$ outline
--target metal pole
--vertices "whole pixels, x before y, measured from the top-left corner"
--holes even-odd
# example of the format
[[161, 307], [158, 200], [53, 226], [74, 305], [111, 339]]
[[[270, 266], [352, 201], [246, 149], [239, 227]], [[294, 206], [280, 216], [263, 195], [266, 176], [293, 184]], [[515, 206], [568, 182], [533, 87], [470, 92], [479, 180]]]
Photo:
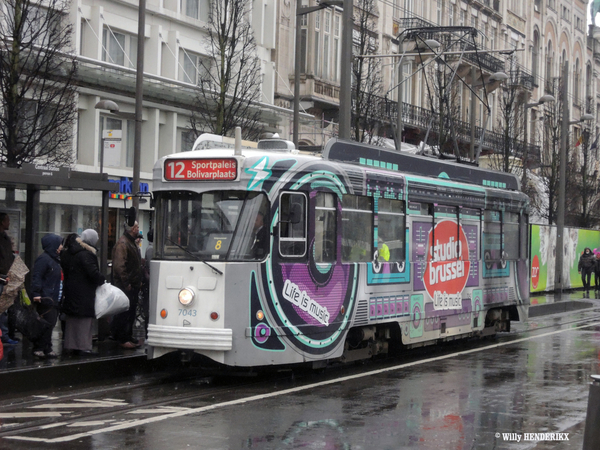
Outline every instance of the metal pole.
[[403, 59], [401, 58], [398, 64], [398, 75], [397, 110], [397, 128], [395, 137], [396, 139], [396, 150], [401, 151], [402, 136], [403, 130], [403, 120], [402, 116], [403, 104], [403, 89], [402, 85], [403, 81], [403, 71], [401, 66]]
[[293, 142], [296, 148], [298, 148], [299, 136], [299, 115], [300, 93], [300, 74], [301, 56], [300, 52], [301, 44], [301, 17], [300, 12], [301, 0], [296, 0], [296, 16], [295, 57], [294, 80], [293, 122]]
[[477, 74], [476, 71], [476, 67], [473, 66], [471, 69], [471, 82], [473, 87], [473, 91], [471, 93], [470, 118], [470, 138], [469, 157], [471, 161], [475, 161], [475, 130], [476, 112], [475, 114], [477, 96], [475, 94], [474, 89], [476, 89], [475, 84]]
[[341, 67], [340, 92], [339, 119], [339, 137], [342, 139], [350, 139], [351, 115], [351, 94], [352, 72], [353, 29], [354, 28], [353, 13], [353, 0], [345, 0], [344, 3], [342, 19], [343, 28], [342, 32]]
[[600, 446], [600, 428], [598, 425], [600, 422], [600, 375], [591, 375], [593, 381], [590, 386], [584, 434], [583, 445], [583, 450], [597, 450]]
[[100, 157], [100, 174], [104, 173], [103, 172], [104, 155], [104, 151], [105, 139], [104, 136], [101, 140]]
[[136, 209], [136, 214], [139, 208], [139, 197], [135, 196], [139, 192], [141, 164], [141, 148], [142, 126], [143, 96], [144, 50], [145, 26], [145, 18], [146, 0], [139, 0], [138, 36], [137, 49], [136, 97], [135, 112], [134, 158], [133, 159], [133, 181], [132, 185], [133, 205]]
[[562, 275], [563, 271], [564, 251], [564, 235], [565, 213], [566, 179], [567, 151], [567, 146], [570, 121], [568, 101], [568, 63], [566, 60], [563, 67], [561, 94], [561, 98], [563, 111], [562, 118], [559, 169], [559, 182], [557, 212], [557, 233], [555, 267], [555, 294], [558, 293], [558, 298], [560, 299], [564, 285]]
[[[108, 220], [109, 199], [110, 191], [102, 191], [102, 208], [101, 212], [102, 216], [102, 221], [100, 231], [100, 241], [101, 245], [100, 252], [100, 263], [101, 273], [106, 276], [108, 273]], [[105, 181], [104, 176], [101, 180]]]
[[527, 177], [527, 173], [526, 168], [527, 170], [528, 150], [528, 108], [527, 101], [524, 105], [524, 139], [523, 137], [524, 146], [522, 158], [522, 173], [521, 188], [524, 192], [526, 189]]

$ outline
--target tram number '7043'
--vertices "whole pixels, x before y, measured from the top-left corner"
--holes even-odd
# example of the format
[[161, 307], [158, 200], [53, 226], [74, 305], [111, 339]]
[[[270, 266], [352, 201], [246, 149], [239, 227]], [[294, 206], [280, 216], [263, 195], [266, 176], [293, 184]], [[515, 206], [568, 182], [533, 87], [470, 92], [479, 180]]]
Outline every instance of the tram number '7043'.
[[179, 316], [187, 316], [196, 317], [197, 313], [197, 310], [193, 309], [190, 310], [186, 309], [179, 309]]

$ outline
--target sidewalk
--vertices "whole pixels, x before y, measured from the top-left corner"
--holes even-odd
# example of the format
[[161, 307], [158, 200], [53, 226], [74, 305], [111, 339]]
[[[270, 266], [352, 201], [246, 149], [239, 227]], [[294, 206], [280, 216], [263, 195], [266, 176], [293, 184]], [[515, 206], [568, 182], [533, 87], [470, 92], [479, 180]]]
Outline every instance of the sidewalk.
[[[41, 359], [33, 356], [31, 344], [17, 332], [17, 336], [22, 340], [14, 346], [4, 344], [4, 357], [0, 362], [0, 392], [23, 392], [32, 390], [32, 385], [47, 388], [58, 388], [71, 385], [75, 382], [80, 386], [86, 383], [92, 383], [104, 379], [122, 379], [161, 370], [178, 364], [178, 355], [167, 356], [154, 360], [147, 360], [145, 346], [132, 350], [123, 349], [113, 340], [94, 341], [93, 351], [99, 354], [88, 357], [62, 355], [62, 343], [60, 327], [58, 323], [53, 332], [53, 349], [59, 356], [53, 359]], [[593, 292], [589, 300], [583, 297], [583, 291], [573, 291], [564, 293], [561, 300], [551, 293], [531, 296], [530, 318], [573, 310], [591, 307], [596, 303]], [[135, 337], [140, 339], [143, 335], [143, 329], [136, 328]]]

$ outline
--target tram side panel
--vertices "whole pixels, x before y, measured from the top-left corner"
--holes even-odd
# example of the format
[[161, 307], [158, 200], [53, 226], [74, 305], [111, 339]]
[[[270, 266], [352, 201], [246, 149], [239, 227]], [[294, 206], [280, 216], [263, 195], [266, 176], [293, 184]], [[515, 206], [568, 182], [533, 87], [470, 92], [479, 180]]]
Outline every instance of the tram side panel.
[[[327, 360], [342, 357], [351, 339], [366, 357], [385, 348], [361, 345], [366, 341], [382, 342], [399, 337], [392, 329], [400, 331], [402, 343], [409, 345], [466, 335], [484, 328], [488, 309], [500, 309], [525, 300], [518, 288], [522, 274], [512, 250], [506, 255], [508, 247], [502, 226], [515, 223], [515, 217], [503, 213], [511, 207], [500, 200], [484, 204], [486, 189], [450, 182], [405, 176], [381, 170], [367, 170], [336, 163], [300, 160], [279, 170], [269, 165], [270, 175], [259, 184], [241, 180], [239, 188], [255, 186], [268, 194], [271, 208], [269, 255], [261, 262], [210, 262], [221, 274], [199, 261], [183, 261], [161, 265], [153, 260], [152, 307], [149, 341], [153, 358], [172, 350], [192, 350], [228, 365], [253, 366]], [[177, 294], [188, 285], [197, 286], [201, 297], [197, 303], [182, 307]], [[501, 214], [486, 214], [488, 208]]]

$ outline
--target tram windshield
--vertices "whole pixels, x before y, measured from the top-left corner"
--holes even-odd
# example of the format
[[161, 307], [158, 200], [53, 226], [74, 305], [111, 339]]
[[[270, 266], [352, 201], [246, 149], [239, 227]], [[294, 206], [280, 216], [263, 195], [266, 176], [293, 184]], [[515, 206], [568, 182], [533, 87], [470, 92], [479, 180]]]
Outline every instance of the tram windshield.
[[179, 260], [192, 259], [230, 261], [261, 260], [266, 257], [269, 249], [268, 215], [269, 207], [267, 198], [264, 194], [244, 191], [214, 191], [202, 193], [195, 193], [187, 191], [157, 193], [157, 219], [162, 231], [157, 238], [156, 259]]

